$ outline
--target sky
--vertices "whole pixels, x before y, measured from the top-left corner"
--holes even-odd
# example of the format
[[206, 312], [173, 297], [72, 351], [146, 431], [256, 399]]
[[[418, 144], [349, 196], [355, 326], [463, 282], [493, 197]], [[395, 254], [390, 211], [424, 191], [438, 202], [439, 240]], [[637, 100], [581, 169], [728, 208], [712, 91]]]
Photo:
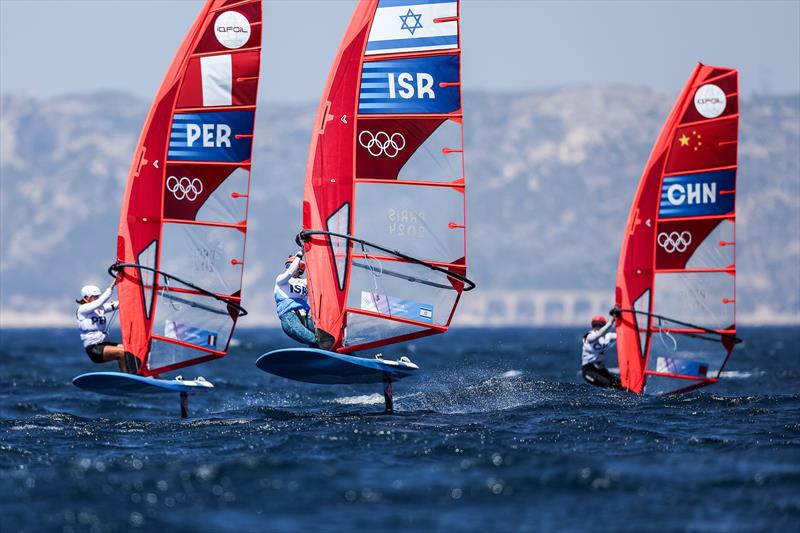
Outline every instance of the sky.
[[[740, 69], [741, 89], [745, 96], [755, 93], [800, 93], [800, 1], [663, 1], [651, 2], [603, 1], [462, 0], [463, 81], [465, 90], [508, 91], [537, 90], [563, 86], [624, 84], [648, 87], [677, 94], [697, 61]], [[0, 93], [23, 93], [43, 98], [108, 89], [128, 92], [145, 99], [152, 98], [179, 44], [203, 2], [199, 0], [0, 0]], [[356, 1], [352, 0], [264, 0], [265, 26], [260, 102], [312, 102], [319, 99], [331, 63]]]

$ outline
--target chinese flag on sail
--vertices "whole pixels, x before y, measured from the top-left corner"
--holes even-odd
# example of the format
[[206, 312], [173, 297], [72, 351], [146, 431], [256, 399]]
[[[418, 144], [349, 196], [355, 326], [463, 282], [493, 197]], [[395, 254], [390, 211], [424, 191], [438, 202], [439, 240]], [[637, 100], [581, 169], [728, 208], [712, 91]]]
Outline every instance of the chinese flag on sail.
[[677, 128], [674, 136], [666, 169], [666, 173], [702, 170], [736, 165], [737, 143], [737, 120], [735, 116], [729, 119], [717, 120]]

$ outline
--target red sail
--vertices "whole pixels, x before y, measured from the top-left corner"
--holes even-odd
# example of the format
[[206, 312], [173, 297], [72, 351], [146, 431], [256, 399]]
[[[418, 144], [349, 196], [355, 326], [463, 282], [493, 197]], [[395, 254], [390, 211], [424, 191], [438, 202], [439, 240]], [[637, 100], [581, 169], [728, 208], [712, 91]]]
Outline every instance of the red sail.
[[141, 362], [140, 374], [151, 375], [224, 356], [239, 315], [250, 177], [250, 165], [260, 61], [262, 16], [260, 0], [209, 0], [203, 7], [176, 54], [151, 107], [135, 151], [124, 198], [119, 229], [117, 259], [125, 275], [119, 286], [121, 327], [125, 348]]
[[617, 323], [617, 348], [622, 385], [631, 391], [661, 394], [687, 391], [715, 382], [726, 363], [736, 340], [735, 315], [735, 205], [738, 121], [739, 115], [737, 70], [698, 65], [678, 99], [664, 126], [647, 163], [632, 206], [622, 245], [617, 276], [616, 305], [624, 311]]
[[465, 193], [460, 73], [459, 2], [435, 2], [372, 0], [359, 3], [345, 34], [325, 88], [313, 131], [307, 169], [303, 209], [311, 311], [316, 327], [330, 335], [333, 349], [347, 353], [447, 331], [465, 283], [466, 267], [465, 236]]

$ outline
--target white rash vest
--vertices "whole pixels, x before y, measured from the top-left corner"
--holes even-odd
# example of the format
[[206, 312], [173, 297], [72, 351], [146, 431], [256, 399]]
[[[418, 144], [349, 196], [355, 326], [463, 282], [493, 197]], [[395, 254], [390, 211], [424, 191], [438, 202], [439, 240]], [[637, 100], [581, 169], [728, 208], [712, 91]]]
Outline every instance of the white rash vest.
[[616, 338], [616, 333], [608, 331], [614, 325], [612, 320], [597, 331], [592, 330], [586, 333], [583, 338], [582, 359], [582, 365], [593, 363], [604, 365], [605, 351]]
[[113, 292], [113, 286], [110, 286], [94, 301], [82, 304], [78, 307], [76, 316], [81, 333], [81, 338], [85, 348], [106, 341], [107, 337], [108, 322], [106, 314], [118, 309], [119, 305], [118, 301], [108, 302]]
[[301, 259], [297, 256], [285, 271], [276, 278], [274, 291], [277, 313], [279, 317], [291, 311], [297, 310], [308, 311], [309, 307], [307, 299], [307, 280], [303, 278], [297, 278], [293, 277], [299, 266]]

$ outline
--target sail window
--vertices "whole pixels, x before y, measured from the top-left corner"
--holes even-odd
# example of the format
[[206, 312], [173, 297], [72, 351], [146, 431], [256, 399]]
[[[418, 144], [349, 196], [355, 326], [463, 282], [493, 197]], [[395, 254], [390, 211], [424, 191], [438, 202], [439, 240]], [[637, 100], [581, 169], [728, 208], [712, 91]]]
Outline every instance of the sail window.
[[344, 344], [347, 346], [352, 346], [373, 341], [377, 339], [386, 339], [403, 335], [425, 331], [427, 327], [395, 321], [386, 320], [381, 318], [355, 313], [347, 313], [347, 322], [346, 335]]
[[426, 139], [408, 160], [402, 168], [398, 176], [398, 180], [451, 182], [462, 177], [463, 169], [462, 128], [460, 123], [452, 120], [446, 120]]
[[[156, 274], [149, 270], [143, 269], [139, 269], [139, 273], [141, 277], [141, 286], [144, 303], [145, 318], [149, 319], [152, 311], [152, 298], [155, 287]], [[157, 255], [157, 241], [153, 240], [137, 257], [138, 264], [152, 268], [155, 268], [155, 263]]]
[[356, 187], [356, 213], [354, 234], [360, 238], [404, 253], [420, 259], [451, 263], [464, 256], [464, 195], [450, 187], [412, 186], [390, 183], [383, 184], [359, 183]]
[[[348, 240], [344, 238], [329, 235], [330, 245], [336, 271], [337, 282], [340, 290], [344, 290], [346, 275], [348, 252]], [[326, 230], [332, 232], [342, 234], [348, 234], [350, 219], [350, 203], [345, 203], [326, 220]]]
[[728, 302], [732, 301], [734, 293], [734, 277], [722, 272], [700, 273], [665, 273], [656, 275], [654, 285], [656, 289], [652, 313], [677, 319], [683, 322], [699, 325], [706, 328], [725, 329], [734, 324], [734, 308]]
[[241, 265], [232, 263], [232, 260], [240, 260], [244, 253], [244, 234], [235, 228], [170, 223], [163, 226], [163, 248], [161, 262], [161, 270], [168, 273], [173, 273], [185, 280], [216, 294], [230, 295], [240, 290], [242, 270]]
[[642, 359], [646, 357], [647, 329], [649, 321], [648, 313], [650, 304], [650, 290], [646, 290], [633, 304], [635, 310], [640, 313], [632, 313], [632, 315], [638, 335], [640, 344], [640, 351]]

